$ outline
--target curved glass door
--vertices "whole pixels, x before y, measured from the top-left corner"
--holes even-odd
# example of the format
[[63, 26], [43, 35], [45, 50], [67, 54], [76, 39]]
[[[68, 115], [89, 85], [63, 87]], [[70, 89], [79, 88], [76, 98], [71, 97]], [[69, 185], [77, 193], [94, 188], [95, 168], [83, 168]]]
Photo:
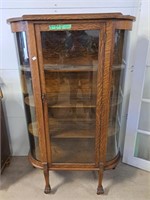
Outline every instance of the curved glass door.
[[41, 31], [41, 37], [44, 73], [45, 82], [46, 98], [48, 109], [49, 134], [51, 145], [51, 153], [52, 163], [95, 163], [96, 133], [96, 114], [97, 82], [98, 60], [99, 40], [100, 30], [76, 30], [72, 31], [68, 31]]

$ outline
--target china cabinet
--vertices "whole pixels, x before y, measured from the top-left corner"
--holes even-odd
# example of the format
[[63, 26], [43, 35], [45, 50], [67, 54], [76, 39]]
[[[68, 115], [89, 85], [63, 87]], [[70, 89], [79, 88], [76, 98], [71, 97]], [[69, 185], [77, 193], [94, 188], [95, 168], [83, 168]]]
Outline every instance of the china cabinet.
[[123, 90], [125, 66], [123, 59], [123, 52], [125, 31], [132, 29], [133, 16], [125, 16], [120, 13], [106, 13], [104, 14], [48, 15], [24, 15], [19, 18], [12, 18], [7, 21], [11, 24], [12, 33], [15, 33], [19, 56], [21, 81], [30, 143], [30, 148], [29, 159], [34, 166], [43, 169], [46, 183], [45, 189], [45, 193], [50, 193], [51, 190], [49, 182], [49, 170], [97, 170], [99, 175], [98, 182], [97, 194], [103, 193], [102, 180], [104, 170], [115, 168], [119, 160], [119, 147], [118, 143], [119, 137], [121, 107], [123, 96]]

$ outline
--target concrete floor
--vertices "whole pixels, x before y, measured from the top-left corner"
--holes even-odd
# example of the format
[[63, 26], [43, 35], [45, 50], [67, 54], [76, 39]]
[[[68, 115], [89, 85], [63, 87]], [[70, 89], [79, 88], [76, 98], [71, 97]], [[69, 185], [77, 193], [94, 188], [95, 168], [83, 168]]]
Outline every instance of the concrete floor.
[[116, 169], [114, 170], [105, 171], [104, 175], [103, 184], [105, 190], [105, 194], [100, 196], [96, 195], [97, 181], [97, 173], [95, 172], [60, 171], [56, 172], [50, 172], [52, 192], [51, 194], [43, 194], [44, 184], [44, 179], [42, 171], [38, 169], [34, 169], [29, 163], [27, 157], [14, 157], [11, 162], [10, 167], [6, 168], [1, 177], [1, 181], [0, 200], [49, 200], [47, 199], [56, 200], [95, 200], [99, 199], [104, 200], [150, 200], [150, 173], [146, 172], [130, 166], [120, 163]]

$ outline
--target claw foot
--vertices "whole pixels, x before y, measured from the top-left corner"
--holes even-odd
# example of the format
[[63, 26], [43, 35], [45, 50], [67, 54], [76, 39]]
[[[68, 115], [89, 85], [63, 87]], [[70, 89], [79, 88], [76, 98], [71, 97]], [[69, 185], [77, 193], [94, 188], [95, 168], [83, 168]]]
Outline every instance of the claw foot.
[[45, 194], [49, 194], [51, 191], [51, 187], [50, 186], [46, 186], [44, 192]]
[[97, 188], [97, 195], [104, 194], [104, 190], [102, 186], [101, 186]]

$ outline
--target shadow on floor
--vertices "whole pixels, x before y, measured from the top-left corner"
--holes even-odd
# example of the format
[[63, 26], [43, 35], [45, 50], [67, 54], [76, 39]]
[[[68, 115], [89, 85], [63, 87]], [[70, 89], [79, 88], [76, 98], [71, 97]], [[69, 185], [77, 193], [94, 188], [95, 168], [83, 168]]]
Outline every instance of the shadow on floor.
[[[87, 190], [91, 190], [92, 189], [96, 192], [97, 187], [98, 183], [98, 172], [96, 171], [55, 171], [55, 175], [57, 176], [60, 181], [59, 184], [55, 185], [55, 187], [52, 187], [52, 194], [55, 194], [58, 189], [64, 184], [69, 184], [69, 183], [78, 181], [79, 183], [78, 179], [82, 183]], [[104, 195], [108, 195], [111, 188], [115, 185], [115, 186], [119, 184], [124, 182], [129, 181], [134, 177], [135, 177], [138, 169], [135, 168], [128, 165], [124, 164], [120, 162], [116, 168], [115, 170], [109, 170], [104, 172], [103, 184], [104, 190], [105, 191]], [[86, 184], [83, 183], [88, 183], [87, 187], [86, 188]]]
[[28, 158], [26, 156], [22, 156], [20, 157], [12, 157], [11, 161], [9, 166], [5, 168], [1, 176], [0, 181], [0, 189], [2, 190], [6, 190], [13, 184], [19, 181], [19, 180], [33, 172], [34, 170], [33, 166], [29, 163]]
[[[52, 181], [50, 179], [52, 190], [51, 194], [55, 194], [58, 189], [62, 186], [74, 182], [80, 182], [85, 189], [87, 191], [92, 189], [96, 194], [96, 190], [98, 182], [98, 173], [95, 171], [57, 171], [53, 172], [50, 172], [50, 177]], [[30, 176], [32, 172], [32, 178], [37, 175], [36, 171], [38, 174], [43, 172], [39, 171], [33, 168], [29, 162], [27, 157], [13, 157], [13, 158], [9, 167], [5, 169], [1, 177], [1, 190], [6, 190], [13, 184], [19, 181], [26, 176]], [[136, 175], [137, 169], [133, 167], [126, 165], [122, 163], [119, 163], [115, 170], [109, 170], [104, 172], [103, 186], [105, 191], [104, 195], [108, 195], [109, 191], [113, 186], [121, 183], [125, 181], [127, 181]], [[43, 185], [45, 184], [44, 175], [42, 181], [43, 181]], [[53, 177], [54, 179], [56, 181], [53, 181]]]
[[[87, 183], [88, 183], [87, 188], [87, 190], [94, 189], [96, 193], [96, 191], [98, 183], [98, 172], [96, 171], [55, 171], [54, 173], [62, 180], [59, 184], [52, 188], [52, 193], [56, 193], [57, 190], [64, 184], [70, 184], [68, 183], [74, 182], [78, 180], [83, 180], [81, 181], [84, 185], [84, 182]], [[124, 182], [129, 181], [134, 177], [136, 176], [138, 169], [135, 168], [131, 166], [124, 164], [120, 162], [116, 168], [117, 169], [112, 170], [108, 170], [104, 172], [104, 176], [102, 184], [103, 184], [104, 190], [105, 191], [104, 195], [108, 195], [111, 188], [115, 185], [115, 186], [119, 184]], [[91, 187], [91, 188], [89, 187], [90, 185]]]

